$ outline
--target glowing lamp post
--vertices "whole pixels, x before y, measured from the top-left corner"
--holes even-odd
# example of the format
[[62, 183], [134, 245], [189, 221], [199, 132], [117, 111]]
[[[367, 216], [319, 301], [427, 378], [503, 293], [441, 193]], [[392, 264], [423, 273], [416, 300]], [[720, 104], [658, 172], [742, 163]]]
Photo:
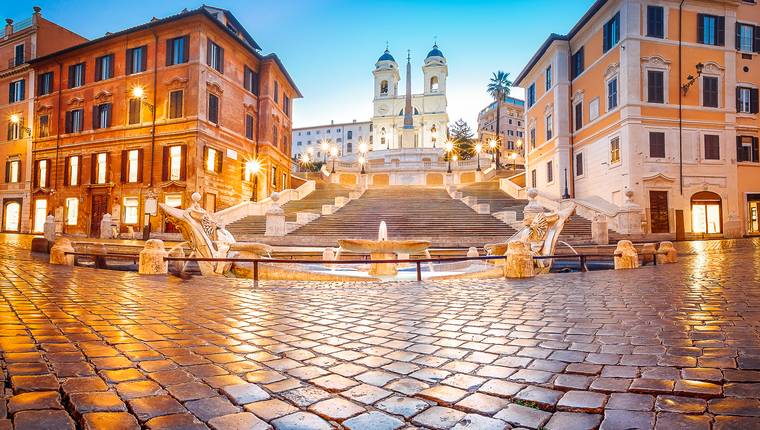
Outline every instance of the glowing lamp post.
[[331, 173], [335, 173], [335, 161], [337, 157], [338, 153], [338, 149], [337, 146], [332, 146], [330, 149], [330, 153], [332, 160], [332, 166]]
[[364, 141], [360, 141], [359, 148], [360, 155], [359, 160], [359, 162], [361, 166], [361, 174], [365, 174], [365, 164], [366, 160], [365, 156], [368, 151], [368, 146]]
[[250, 201], [255, 202], [257, 201], [257, 192], [258, 178], [258, 174], [261, 168], [261, 164], [258, 160], [254, 159], [246, 162], [246, 177], [253, 181], [252, 191]]
[[328, 141], [324, 139], [320, 141], [320, 148], [324, 155], [323, 158], [323, 163], [326, 164], [327, 160], [327, 154], [330, 146]]
[[21, 116], [18, 114], [11, 114], [9, 119], [11, 123], [23, 130], [26, 131], [30, 137], [32, 133], [31, 128], [23, 126]]
[[491, 151], [492, 155], [492, 162], [496, 163], [495, 162], [495, 156], [496, 152], [495, 151], [498, 144], [498, 142], [494, 139], [490, 139], [488, 143], [490, 151]]
[[481, 171], [480, 160], [480, 152], [481, 154], [483, 148], [481, 143], [477, 143], [475, 146], [475, 149], [477, 161], [477, 171]]
[[513, 170], [516, 171], [516, 159], [518, 155], [517, 152], [512, 152], [511, 155], [511, 157], [513, 161]]
[[449, 141], [447, 141], [444, 146], [445, 152], [446, 150], [448, 157], [447, 155], [448, 162], [447, 173], [452, 173], [451, 167], [451, 163], [452, 153], [454, 146], [453, 142]]

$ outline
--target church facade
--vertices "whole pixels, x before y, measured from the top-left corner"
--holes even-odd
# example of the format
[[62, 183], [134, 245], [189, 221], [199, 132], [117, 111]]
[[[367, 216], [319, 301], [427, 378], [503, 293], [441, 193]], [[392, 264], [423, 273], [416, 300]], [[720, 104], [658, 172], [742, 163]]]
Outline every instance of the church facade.
[[387, 49], [376, 63], [373, 71], [374, 79], [374, 90], [371, 147], [373, 151], [392, 149], [423, 148], [442, 148], [447, 138], [448, 118], [447, 110], [446, 83], [448, 73], [447, 60], [435, 44], [425, 59], [422, 68], [424, 83], [424, 91], [420, 94], [411, 94], [411, 57], [407, 58], [404, 95], [399, 92], [401, 73], [398, 64]]

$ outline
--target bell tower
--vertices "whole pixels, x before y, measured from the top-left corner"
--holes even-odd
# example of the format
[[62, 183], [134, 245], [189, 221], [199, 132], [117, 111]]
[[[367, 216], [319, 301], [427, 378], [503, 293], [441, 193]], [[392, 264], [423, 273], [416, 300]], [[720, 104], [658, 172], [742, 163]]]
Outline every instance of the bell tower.
[[374, 95], [374, 99], [396, 97], [398, 94], [398, 84], [400, 80], [399, 68], [394, 58], [387, 48], [376, 63], [373, 71], [375, 88]]

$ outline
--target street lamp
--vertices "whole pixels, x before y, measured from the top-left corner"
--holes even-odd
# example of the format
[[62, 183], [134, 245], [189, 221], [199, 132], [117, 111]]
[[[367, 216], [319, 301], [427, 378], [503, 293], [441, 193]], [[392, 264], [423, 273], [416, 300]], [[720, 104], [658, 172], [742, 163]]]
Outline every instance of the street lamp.
[[323, 163], [326, 164], [327, 160], [327, 154], [329, 149], [330, 143], [326, 140], [324, 139], [320, 141], [320, 147], [324, 155], [323, 158]]
[[444, 148], [447, 153], [448, 164], [447, 173], [452, 173], [451, 166], [451, 160], [452, 156], [451, 152], [453, 151], [454, 147], [454, 146], [453, 142], [449, 140], [445, 143]]
[[332, 158], [332, 166], [331, 173], [335, 173], [335, 161], [337, 157], [338, 153], [338, 149], [337, 146], [332, 146], [330, 149], [330, 154]]
[[11, 114], [9, 119], [11, 123], [19, 127], [19, 129], [26, 131], [29, 136], [31, 136], [32, 132], [31, 128], [23, 126], [21, 123], [22, 119], [20, 115], [18, 114]]
[[495, 150], [498, 144], [498, 142], [494, 139], [490, 139], [488, 143], [490, 151], [491, 151], [492, 155], [492, 162], [496, 163], [495, 162]]
[[361, 174], [365, 174], [365, 166], [366, 160], [364, 156], [362, 155], [360, 155], [358, 159], [359, 164], [360, 162], [361, 168]]
[[691, 74], [687, 75], [687, 80], [682, 86], [682, 91], [684, 96], [687, 95], [689, 89], [697, 80], [702, 74], [704, 68], [704, 64], [700, 62], [696, 64], [696, 69], [697, 73], [696, 77]]
[[139, 99], [142, 103], [146, 105], [152, 114], [154, 111], [154, 106], [145, 99], [145, 92], [143, 87], [138, 85], [138, 86], [133, 87], [131, 93], [133, 97]]
[[365, 156], [368, 150], [368, 145], [362, 140], [359, 144], [359, 151], [360, 153], [359, 162], [361, 165], [361, 174], [365, 174], [365, 167], [364, 165], [366, 161]]
[[516, 171], [516, 159], [518, 155], [517, 152], [512, 152], [511, 155], [511, 157], [513, 161], [513, 170]]
[[253, 185], [252, 190], [250, 201], [255, 202], [257, 201], [257, 192], [258, 174], [261, 168], [261, 164], [259, 160], [255, 159], [246, 162], [246, 176], [248, 179], [253, 181]]
[[483, 148], [481, 143], [477, 143], [475, 146], [475, 150], [477, 159], [477, 171], [481, 171], [480, 162], [480, 154]]

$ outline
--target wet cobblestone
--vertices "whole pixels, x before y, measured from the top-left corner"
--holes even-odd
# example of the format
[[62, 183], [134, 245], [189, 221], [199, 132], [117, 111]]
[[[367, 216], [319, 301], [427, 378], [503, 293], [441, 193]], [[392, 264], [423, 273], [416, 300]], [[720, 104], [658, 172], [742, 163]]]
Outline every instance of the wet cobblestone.
[[261, 283], [223, 278], [140, 277], [132, 273], [52, 266], [30, 257], [28, 252], [0, 244], [0, 343], [3, 395], [0, 399], [0, 429], [82, 428], [213, 429], [256, 428], [265, 429], [330, 428], [366, 429], [431, 428], [481, 429], [527, 428], [760, 429], [760, 253], [756, 240], [697, 243], [679, 264], [630, 270], [548, 275], [525, 281], [461, 281], [364, 285], [315, 283]]

